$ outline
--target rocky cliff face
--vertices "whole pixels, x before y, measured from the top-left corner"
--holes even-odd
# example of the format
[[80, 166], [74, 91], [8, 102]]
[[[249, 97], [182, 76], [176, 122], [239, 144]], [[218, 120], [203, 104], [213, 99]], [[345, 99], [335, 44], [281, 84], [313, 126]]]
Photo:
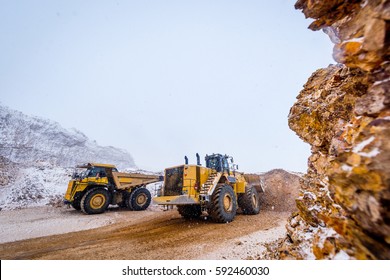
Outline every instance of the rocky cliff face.
[[39, 162], [45, 162], [64, 167], [72, 167], [78, 164], [86, 162], [98, 162], [111, 163], [116, 165], [120, 168], [135, 167], [134, 161], [131, 155], [126, 151], [110, 146], [106, 147], [100, 146], [79, 131], [75, 130], [67, 130], [61, 127], [58, 123], [48, 120], [36, 117], [27, 116], [20, 112], [1, 106], [0, 107], [0, 155], [15, 163], [32, 164]]
[[308, 162], [308, 172], [302, 180], [300, 196], [297, 200], [298, 211], [290, 217], [288, 227], [288, 236], [280, 245], [275, 255], [279, 258], [311, 258], [324, 259], [345, 258], [368, 259], [390, 259], [390, 63], [389, 59], [390, 27], [390, 1], [380, 0], [361, 1], [357, 0], [299, 0], [296, 5], [306, 16], [315, 19], [310, 28], [314, 30], [322, 29], [330, 38], [334, 44], [334, 59], [340, 64], [321, 69], [312, 74], [290, 111], [289, 120], [290, 128], [296, 132], [300, 138], [311, 145], [312, 153]]

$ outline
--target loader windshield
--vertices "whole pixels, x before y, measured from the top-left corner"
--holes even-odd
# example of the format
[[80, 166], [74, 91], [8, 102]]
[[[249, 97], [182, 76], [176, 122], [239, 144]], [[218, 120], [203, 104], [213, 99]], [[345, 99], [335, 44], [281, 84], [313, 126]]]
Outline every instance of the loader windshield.
[[213, 155], [211, 156], [207, 156], [206, 159], [206, 167], [213, 169], [219, 172], [220, 172], [225, 168], [224, 165], [224, 160], [222, 156], [220, 155]]
[[226, 156], [223, 156], [219, 154], [214, 154], [210, 156], [206, 156], [206, 167], [213, 169], [219, 172], [225, 171], [229, 172], [230, 168], [228, 160], [229, 157], [225, 155]]
[[220, 167], [219, 158], [215, 157], [214, 158], [210, 158], [208, 161], [208, 167], [214, 169], [218, 169], [219, 165]]

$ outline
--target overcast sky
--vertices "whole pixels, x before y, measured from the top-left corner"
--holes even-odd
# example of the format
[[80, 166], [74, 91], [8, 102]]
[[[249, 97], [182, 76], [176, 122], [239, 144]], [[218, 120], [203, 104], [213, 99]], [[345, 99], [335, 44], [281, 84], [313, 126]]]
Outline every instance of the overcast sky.
[[315, 70], [334, 62], [331, 56], [332, 46], [325, 33], [307, 30], [309, 23], [301, 12], [294, 9], [295, 0], [264, 1], [260, 0], [146, 0], [112, 1], [0, 0], [0, 99], [2, 104], [25, 113], [55, 120], [66, 128], [74, 127], [102, 145], [110, 145], [129, 150], [139, 167], [155, 170], [184, 163], [184, 154], [195, 164], [195, 152], [200, 153], [203, 162], [205, 154], [220, 153], [232, 155], [242, 171], [257, 172], [278, 168], [296, 171], [305, 171], [310, 148], [288, 128], [288, 113], [304, 83]]

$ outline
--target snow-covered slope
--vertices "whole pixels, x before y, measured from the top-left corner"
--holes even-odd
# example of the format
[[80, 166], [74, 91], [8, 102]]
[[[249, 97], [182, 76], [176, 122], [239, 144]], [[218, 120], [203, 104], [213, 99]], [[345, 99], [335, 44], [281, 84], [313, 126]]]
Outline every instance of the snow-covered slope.
[[48, 162], [57, 166], [70, 167], [83, 162], [99, 162], [115, 164], [119, 168], [135, 167], [134, 161], [132, 157], [127, 151], [110, 146], [106, 147], [100, 146], [94, 141], [92, 141], [85, 135], [81, 132], [74, 129], [70, 130], [65, 129], [55, 122], [41, 118], [28, 116], [22, 113], [0, 105], [0, 155], [16, 163], [23, 163]]
[[75, 130], [67, 130], [63, 128], [56, 122], [36, 117], [31, 117], [19, 112], [0, 105], [0, 210], [38, 206], [49, 204], [53, 205], [60, 204], [65, 193], [72, 169], [75, 165], [86, 162], [97, 162], [114, 164], [120, 169], [128, 168], [136, 169], [132, 156], [126, 151], [113, 147], [101, 147], [94, 141], [89, 140], [82, 132]]
[[[46, 205], [57, 206], [63, 206], [62, 202], [65, 194], [70, 177], [74, 170], [73, 168], [60, 167], [49, 163], [41, 162], [37, 162], [33, 165], [15, 164], [0, 156], [0, 210], [8, 210]], [[147, 174], [162, 175], [162, 172], [154, 172], [132, 168], [127, 168], [121, 171], [126, 172]], [[154, 197], [161, 188], [162, 182], [157, 182], [146, 186]]]
[[0, 210], [5, 210], [46, 205], [61, 205], [65, 191], [73, 169], [56, 166], [49, 164], [42, 163], [34, 166], [19, 166], [17, 174], [12, 183], [9, 184], [0, 188]]

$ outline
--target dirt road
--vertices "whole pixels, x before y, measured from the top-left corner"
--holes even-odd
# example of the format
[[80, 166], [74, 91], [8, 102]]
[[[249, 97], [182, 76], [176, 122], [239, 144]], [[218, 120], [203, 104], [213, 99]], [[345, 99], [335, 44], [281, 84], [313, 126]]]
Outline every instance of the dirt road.
[[[226, 224], [216, 224], [206, 219], [188, 220], [183, 219], [175, 210], [167, 211], [161, 211], [158, 207], [142, 212], [125, 211], [118, 209], [113, 209], [101, 215], [87, 216], [73, 210], [61, 214], [70, 216], [67, 223], [76, 222], [90, 218], [96, 221], [100, 217], [111, 217], [110, 224], [93, 229], [11, 242], [0, 244], [0, 259], [9, 259], [126, 259], [233, 259], [256, 258], [261, 250], [261, 243], [282, 237], [285, 231], [284, 226], [289, 212], [261, 211], [259, 215], [252, 216], [238, 215], [232, 223]], [[20, 223], [18, 227], [22, 229], [26, 224]]]

